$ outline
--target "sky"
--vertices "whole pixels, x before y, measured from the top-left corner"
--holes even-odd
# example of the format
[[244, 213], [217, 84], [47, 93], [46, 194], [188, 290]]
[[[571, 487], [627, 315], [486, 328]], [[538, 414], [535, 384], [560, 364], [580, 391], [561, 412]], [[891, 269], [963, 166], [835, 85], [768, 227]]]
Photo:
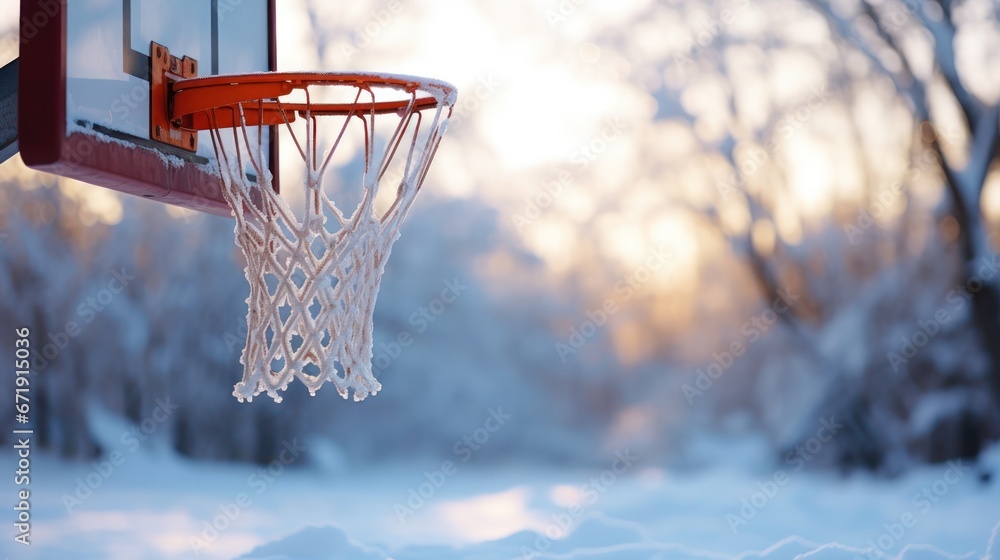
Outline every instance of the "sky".
[[[496, 5], [488, 3], [444, 4], [430, 1], [329, 3], [309, 0], [281, 1], [277, 20], [280, 70], [381, 71], [439, 78], [457, 85], [461, 95], [452, 124], [452, 139], [442, 145], [428, 181], [430, 190], [441, 196], [483, 197], [507, 214], [510, 225], [562, 174], [569, 172], [571, 188], [565, 188], [529, 227], [514, 229], [558, 273], [575, 268], [579, 228], [594, 228], [604, 259], [635, 265], [651, 243], [671, 245], [691, 270], [698, 255], [713, 254], [710, 242], [684, 243], [685, 232], [699, 234], [687, 206], [701, 207], [718, 179], [720, 162], [707, 157], [732, 125], [757, 129], [776, 118], [775, 107], [791, 108], [777, 125], [767, 155], [787, 168], [788, 200], [778, 205], [775, 228], [759, 225], [756, 236], [765, 247], [774, 234], [789, 242], [801, 241], [803, 222], [822, 219], [836, 203], [863, 197], [863, 174], [847, 122], [881, 115], [900, 124], [863, 130], [873, 147], [894, 155], [907, 117], [902, 109], [887, 104], [877, 85], [860, 94], [859, 115], [851, 116], [834, 96], [830, 64], [839, 57], [821, 17], [797, 3], [733, 1], [701, 5], [633, 0], [623, 2], [522, 0]], [[990, 40], [990, 26], [973, 22], [988, 2], [969, 2], [963, 13], [972, 23], [959, 42], [962, 67], [984, 62], [997, 48]], [[66, 191], [87, 200], [100, 220], [115, 222], [122, 210], [111, 194], [75, 184]], [[696, 71], [702, 54], [724, 49], [732, 86], [713, 73]], [[974, 73], [973, 90], [995, 99], [1000, 86], [993, 73]], [[739, 210], [722, 208], [725, 227], [740, 229], [753, 227]], [[880, 167], [887, 179], [906, 167], [905, 158], [885, 157]], [[991, 186], [984, 197], [989, 215], [1000, 215], [1000, 189]], [[766, 58], [756, 42], [773, 35], [787, 43]], [[0, 62], [11, 59], [17, 46], [9, 31], [0, 42]], [[284, 173], [298, 173], [293, 145], [283, 144]], [[735, 124], [726, 110], [734, 86], [741, 120]], [[862, 71], [866, 63], [848, 55], [843, 63], [847, 72]], [[17, 11], [0, 14], [0, 29], [11, 29]], [[694, 116], [692, 123], [678, 117], [679, 108]], [[786, 8], [786, 15], [774, 15], [771, 5]], [[642, 209], [655, 209], [655, 216], [643, 215]]]

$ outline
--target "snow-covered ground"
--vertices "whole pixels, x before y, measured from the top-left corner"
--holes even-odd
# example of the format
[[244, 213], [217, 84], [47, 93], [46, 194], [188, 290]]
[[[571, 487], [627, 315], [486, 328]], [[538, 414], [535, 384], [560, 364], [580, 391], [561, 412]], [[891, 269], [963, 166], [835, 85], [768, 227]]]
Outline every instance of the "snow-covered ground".
[[[981, 473], [1000, 465], [1000, 450], [994, 449], [980, 465], [956, 464], [922, 468], [892, 482], [859, 475], [847, 478], [786, 468], [754, 475], [731, 468], [708, 469], [692, 474], [674, 474], [622, 454], [609, 456], [606, 470], [476, 469], [458, 460], [450, 467], [439, 462], [339, 473], [296, 465], [296, 451], [289, 447], [288, 467], [274, 462], [268, 471], [257, 466], [186, 461], [167, 454], [151, 454], [141, 449], [92, 464], [68, 463], [46, 455], [35, 455], [32, 467], [32, 547], [15, 546], [10, 535], [0, 547], [11, 558], [41, 559], [254, 558], [283, 559], [474, 559], [543, 558], [638, 559], [817, 558], [993, 559], [1000, 556], [1000, 483], [982, 481]], [[0, 462], [14, 465], [14, 457], [5, 451]]]

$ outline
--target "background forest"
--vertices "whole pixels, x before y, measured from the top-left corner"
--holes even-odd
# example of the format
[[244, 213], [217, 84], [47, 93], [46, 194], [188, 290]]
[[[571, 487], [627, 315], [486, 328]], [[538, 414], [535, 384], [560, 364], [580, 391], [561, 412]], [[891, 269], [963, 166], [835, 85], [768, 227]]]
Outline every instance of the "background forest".
[[[103, 452], [94, 419], [109, 414], [137, 423], [165, 398], [179, 405], [163, 443], [189, 458], [268, 463], [291, 436], [308, 436], [350, 465], [450, 453], [451, 445], [497, 406], [519, 420], [475, 457], [475, 461], [587, 465], [626, 445], [663, 466], [692, 467], [705, 462], [707, 441], [760, 442], [776, 462], [832, 418], [848, 427], [809, 466], [899, 474], [912, 465], [974, 456], [1000, 436], [1000, 277], [996, 255], [1000, 214], [1000, 93], [998, 8], [987, 0], [896, 1], [570, 2], [465, 3], [444, 8], [431, 3], [338, 3], [298, 0], [280, 4], [281, 67], [378, 69], [441, 77], [457, 84], [463, 93], [447, 138], [388, 266], [375, 315], [375, 364], [385, 391], [361, 404], [341, 402], [331, 390], [312, 398], [295, 385], [281, 406], [262, 398], [241, 406], [231, 395], [245, 335], [245, 280], [230, 221], [170, 208], [27, 170], [16, 158], [0, 166], [0, 332], [8, 349], [16, 326], [29, 325], [37, 338], [35, 390], [38, 442], [64, 458], [91, 459]], [[5, 62], [17, 55], [13, 30], [1, 47]], [[13, 416], [10, 399], [0, 403], [0, 418]], [[16, 11], [3, 14], [7, 29], [15, 29]], [[438, 299], [449, 288], [459, 295], [452, 304]], [[404, 331], [413, 336], [406, 348], [394, 343]]]

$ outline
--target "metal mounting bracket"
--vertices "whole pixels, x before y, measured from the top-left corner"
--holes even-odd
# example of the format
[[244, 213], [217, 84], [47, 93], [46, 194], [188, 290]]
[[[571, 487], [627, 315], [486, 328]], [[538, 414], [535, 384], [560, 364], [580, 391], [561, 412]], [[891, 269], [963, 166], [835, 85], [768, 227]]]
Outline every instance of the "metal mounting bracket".
[[171, 55], [168, 48], [155, 42], [151, 42], [150, 91], [150, 138], [195, 153], [197, 149], [197, 131], [175, 125], [170, 118], [172, 101], [171, 86], [174, 82], [181, 79], [198, 77], [198, 61], [190, 57], [179, 58]]

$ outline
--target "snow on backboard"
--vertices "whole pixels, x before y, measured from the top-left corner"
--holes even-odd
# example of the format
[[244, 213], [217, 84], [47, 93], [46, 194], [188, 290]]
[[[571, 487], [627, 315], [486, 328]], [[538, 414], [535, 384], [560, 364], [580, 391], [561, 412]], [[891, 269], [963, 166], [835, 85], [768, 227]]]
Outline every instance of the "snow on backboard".
[[[209, 133], [200, 133], [194, 154], [150, 139], [149, 102], [151, 41], [167, 46], [172, 56], [197, 59], [199, 76], [273, 70], [275, 58], [274, 31], [274, 0], [21, 0], [21, 24], [22, 42], [19, 87], [19, 139], [23, 159], [30, 167], [165, 202], [228, 215], [230, 210], [222, 197]], [[268, 130], [263, 141], [274, 170], [276, 150], [271, 149], [273, 131]]]

